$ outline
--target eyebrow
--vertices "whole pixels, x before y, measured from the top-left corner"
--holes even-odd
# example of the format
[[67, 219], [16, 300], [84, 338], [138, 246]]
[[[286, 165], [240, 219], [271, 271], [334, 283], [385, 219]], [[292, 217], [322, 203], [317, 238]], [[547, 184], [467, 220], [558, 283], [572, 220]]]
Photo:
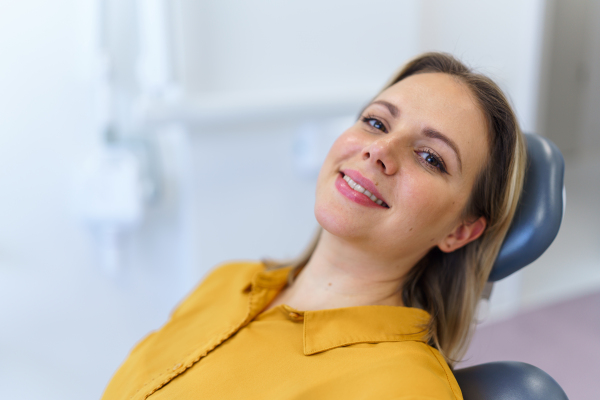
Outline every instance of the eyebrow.
[[426, 127], [423, 131], [423, 134], [428, 137], [433, 139], [437, 139], [442, 141], [448, 145], [456, 154], [458, 161], [460, 171], [462, 174], [462, 164], [460, 154], [458, 147], [455, 142], [440, 132], [430, 127]]
[[384, 100], [376, 100], [369, 104], [367, 107], [374, 104], [377, 104], [385, 106], [393, 117], [397, 118], [399, 114], [399, 109], [394, 105]]

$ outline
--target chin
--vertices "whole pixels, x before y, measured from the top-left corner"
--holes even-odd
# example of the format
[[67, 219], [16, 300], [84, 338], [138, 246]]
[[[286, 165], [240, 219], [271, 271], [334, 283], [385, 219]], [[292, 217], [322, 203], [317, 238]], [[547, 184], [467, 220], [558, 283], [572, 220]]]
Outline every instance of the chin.
[[314, 208], [314, 213], [317, 221], [322, 228], [331, 234], [338, 237], [350, 239], [351, 238], [358, 238], [362, 236], [358, 233], [362, 230], [346, 216], [342, 215], [343, 208], [317, 202]]

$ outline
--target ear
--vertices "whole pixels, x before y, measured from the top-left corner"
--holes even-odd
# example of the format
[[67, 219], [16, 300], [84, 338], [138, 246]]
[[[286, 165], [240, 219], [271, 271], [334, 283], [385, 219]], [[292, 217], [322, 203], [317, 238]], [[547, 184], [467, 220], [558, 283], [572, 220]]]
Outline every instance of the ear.
[[464, 221], [438, 243], [438, 248], [442, 251], [448, 253], [464, 246], [480, 237], [483, 233], [487, 225], [486, 219], [483, 216], [472, 222]]

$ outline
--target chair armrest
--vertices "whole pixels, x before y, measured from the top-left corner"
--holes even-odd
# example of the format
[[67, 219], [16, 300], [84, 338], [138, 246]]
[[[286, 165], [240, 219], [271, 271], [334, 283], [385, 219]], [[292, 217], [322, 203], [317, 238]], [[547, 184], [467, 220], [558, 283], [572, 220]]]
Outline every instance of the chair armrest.
[[555, 380], [542, 370], [530, 364], [519, 362], [491, 362], [453, 371], [463, 394], [464, 400], [568, 400], [565, 393]]

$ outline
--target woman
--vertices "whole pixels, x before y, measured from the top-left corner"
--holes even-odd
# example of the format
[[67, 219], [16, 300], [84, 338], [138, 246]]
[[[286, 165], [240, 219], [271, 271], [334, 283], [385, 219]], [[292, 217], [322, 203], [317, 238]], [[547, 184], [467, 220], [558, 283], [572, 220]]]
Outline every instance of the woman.
[[363, 111], [358, 121], [337, 139], [324, 162], [317, 183], [315, 214], [321, 228], [307, 252], [293, 263], [231, 263], [216, 269], [174, 312], [168, 324], [139, 343], [108, 386], [104, 399], [170, 399], [174, 398], [347, 399], [462, 399], [461, 393], [449, 367], [462, 356], [468, 341], [476, 309], [492, 266], [513, 216], [522, 187], [525, 159], [524, 141], [510, 106], [498, 87], [487, 78], [472, 72], [450, 55], [429, 52], [408, 63]]

